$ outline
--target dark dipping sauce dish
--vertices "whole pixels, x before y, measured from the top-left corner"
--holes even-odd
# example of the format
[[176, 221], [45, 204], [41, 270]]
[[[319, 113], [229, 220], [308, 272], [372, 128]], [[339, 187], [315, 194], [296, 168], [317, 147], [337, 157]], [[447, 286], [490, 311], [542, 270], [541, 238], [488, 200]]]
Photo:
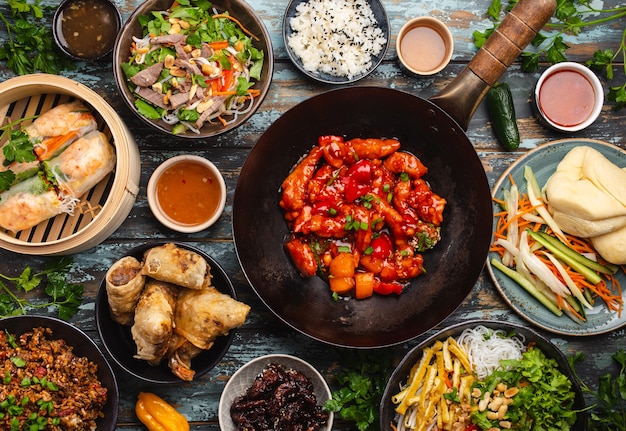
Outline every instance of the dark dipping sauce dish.
[[75, 60], [92, 61], [100, 60], [111, 54], [118, 32], [121, 27], [122, 17], [115, 4], [108, 0], [64, 0], [55, 13], [54, 18], [53, 31], [55, 42], [64, 53]]

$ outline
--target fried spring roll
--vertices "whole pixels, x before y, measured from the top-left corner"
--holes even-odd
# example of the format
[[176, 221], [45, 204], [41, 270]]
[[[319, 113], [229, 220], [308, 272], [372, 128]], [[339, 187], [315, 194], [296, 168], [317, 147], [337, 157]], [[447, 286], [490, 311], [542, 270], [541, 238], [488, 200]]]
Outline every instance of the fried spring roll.
[[108, 270], [105, 277], [105, 283], [110, 313], [113, 320], [120, 324], [128, 326], [132, 325], [134, 320], [135, 308], [138, 302], [146, 282], [146, 278], [141, 272], [141, 263], [134, 257], [130, 256], [126, 256], [115, 262]]
[[134, 322], [131, 328], [131, 333], [137, 348], [137, 353], [133, 356], [138, 359], [146, 360], [150, 365], [158, 365], [166, 354], [173, 331], [173, 319], [176, 303], [177, 287], [167, 283], [149, 279], [146, 284], [135, 309]]
[[201, 289], [208, 286], [211, 281], [210, 267], [204, 258], [198, 254], [192, 251], [178, 247], [174, 243], [169, 243], [164, 245], [151, 248], [144, 255], [143, 274], [155, 279], [171, 283], [176, 285], [193, 289]]

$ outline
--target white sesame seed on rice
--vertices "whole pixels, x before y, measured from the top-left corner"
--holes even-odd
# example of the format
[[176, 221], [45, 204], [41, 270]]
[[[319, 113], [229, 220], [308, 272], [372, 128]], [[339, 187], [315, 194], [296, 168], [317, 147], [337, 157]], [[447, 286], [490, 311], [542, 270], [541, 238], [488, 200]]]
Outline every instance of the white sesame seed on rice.
[[387, 41], [369, 5], [366, 0], [310, 0], [297, 5], [295, 16], [289, 20], [293, 32], [288, 38], [288, 45], [302, 61], [304, 69], [310, 72], [323, 73], [334, 76], [351, 78], [364, 74], [372, 66], [372, 57], [382, 53]]

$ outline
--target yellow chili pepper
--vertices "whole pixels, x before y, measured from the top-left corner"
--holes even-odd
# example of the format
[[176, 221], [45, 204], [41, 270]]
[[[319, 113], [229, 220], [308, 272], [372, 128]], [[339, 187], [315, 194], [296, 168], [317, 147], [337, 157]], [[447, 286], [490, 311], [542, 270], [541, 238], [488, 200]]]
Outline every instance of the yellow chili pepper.
[[172, 406], [154, 393], [140, 392], [135, 407], [135, 411], [140, 421], [147, 427], [149, 431], [189, 431], [190, 428], [187, 419]]

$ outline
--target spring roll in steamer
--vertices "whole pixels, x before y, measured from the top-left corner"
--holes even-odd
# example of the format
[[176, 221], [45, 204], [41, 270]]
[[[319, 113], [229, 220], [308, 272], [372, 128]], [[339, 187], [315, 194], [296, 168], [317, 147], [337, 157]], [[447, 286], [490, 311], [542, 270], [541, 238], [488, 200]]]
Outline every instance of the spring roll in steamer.
[[51, 188], [41, 176], [38, 175], [13, 185], [10, 189], [0, 193], [0, 227], [16, 233], [22, 230], [28, 229], [48, 219], [64, 212], [71, 212], [73, 208], [73, 202], [60, 199], [55, 190]]
[[114, 148], [102, 132], [93, 131], [74, 142], [56, 157], [44, 163], [45, 168], [57, 183], [60, 193], [78, 198], [87, 192], [114, 170], [116, 159]]

